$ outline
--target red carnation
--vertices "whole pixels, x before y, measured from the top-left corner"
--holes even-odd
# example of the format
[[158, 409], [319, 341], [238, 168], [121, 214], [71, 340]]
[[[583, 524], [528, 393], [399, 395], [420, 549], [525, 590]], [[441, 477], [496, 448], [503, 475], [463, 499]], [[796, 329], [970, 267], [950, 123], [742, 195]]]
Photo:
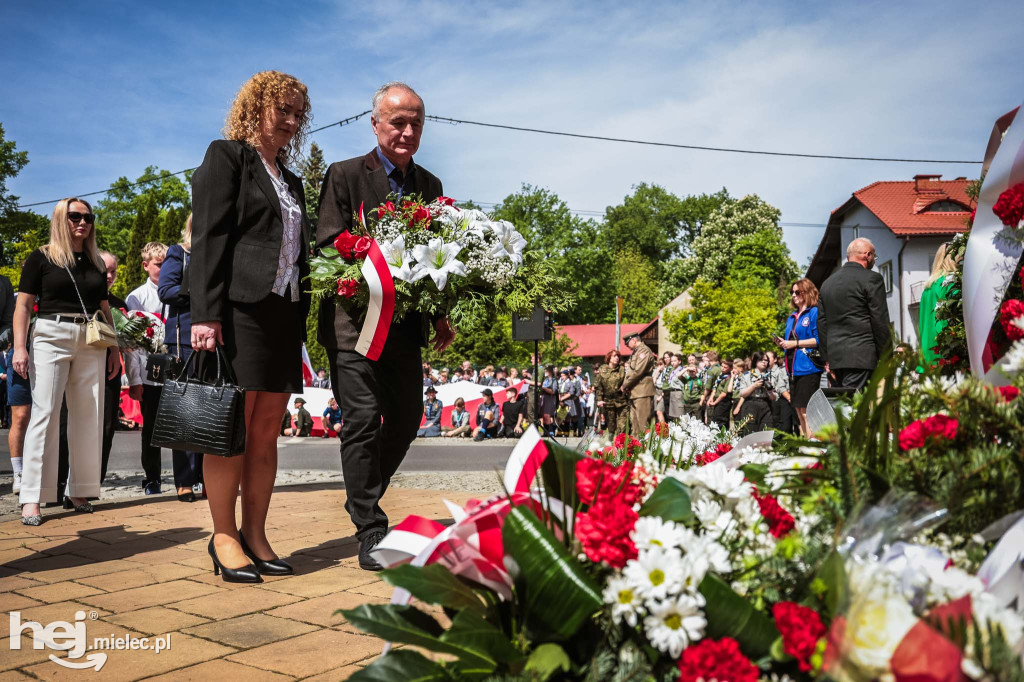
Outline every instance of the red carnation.
[[621, 449], [625, 446], [626, 438], [629, 436], [625, 433], [620, 433], [614, 438], [613, 444], [616, 449]]
[[148, 338], [152, 338], [154, 335], [154, 331], [152, 327], [148, 327], [145, 331], [145, 336]]
[[600, 459], [585, 458], [576, 462], [576, 474], [577, 490], [581, 499], [585, 504], [596, 505], [615, 500], [631, 506], [640, 499], [639, 487], [632, 482], [632, 464], [624, 464], [616, 467]]
[[144, 312], [140, 311], [136, 311], [135, 314], [136, 317], [144, 318], [146, 316]]
[[935, 437], [939, 437], [950, 440], [955, 439], [958, 431], [958, 420], [943, 414], [936, 414], [926, 420], [924, 424], [930, 435]]
[[759, 506], [762, 517], [768, 522], [770, 534], [776, 538], [785, 537], [795, 526], [795, 521], [792, 515], [781, 506], [775, 497], [769, 494], [761, 495], [755, 490], [752, 494]]
[[357, 294], [359, 284], [357, 280], [353, 279], [338, 279], [337, 284], [337, 294], [346, 298], [351, 298]]
[[1024, 181], [1011, 187], [1001, 193], [998, 199], [993, 206], [993, 212], [1001, 221], [1005, 225], [1013, 228], [1017, 228], [1023, 218], [1024, 220]]
[[575, 532], [587, 557], [595, 563], [603, 562], [614, 568], [623, 568], [628, 560], [636, 558], [638, 554], [630, 535], [639, 516], [633, 509], [631, 505], [623, 503], [616, 498], [612, 498], [592, 507], [586, 512], [579, 513], [576, 518]]
[[772, 610], [776, 625], [782, 636], [785, 653], [795, 658], [799, 665], [800, 670], [806, 672], [811, 671], [813, 667], [810, 663], [810, 657], [815, 653], [819, 640], [826, 634], [826, 628], [822, 623], [818, 613], [811, 609], [791, 602], [782, 602], [775, 605]]
[[923, 422], [919, 420], [915, 420], [901, 430], [898, 437], [900, 448], [905, 451], [924, 446], [927, 434]]
[[697, 456], [695, 460], [698, 466], [703, 466], [712, 462], [720, 458], [732, 450], [732, 445], [727, 443], [718, 444], [714, 449], [709, 449], [702, 454]]
[[669, 434], [669, 426], [667, 422], [657, 422], [655, 425], [655, 433], [660, 437], [667, 437]]
[[1016, 399], [1020, 394], [1020, 390], [1013, 386], [1002, 386], [997, 389], [1001, 396], [1004, 402], [1010, 402]]
[[1007, 336], [1011, 341], [1015, 341], [1024, 338], [1024, 330], [1011, 323], [1016, 319], [1024, 314], [1024, 301], [1016, 299], [1009, 299], [1003, 303], [1000, 309], [1000, 322], [1003, 329]]
[[454, 206], [455, 200], [451, 198], [442, 196], [437, 198], [437, 202], [443, 205], [450, 206]]
[[721, 682], [756, 682], [759, 678], [759, 669], [741, 652], [737, 641], [728, 637], [718, 640], [704, 639], [684, 650], [678, 664], [681, 673], [679, 682], [704, 682], [714, 680]]

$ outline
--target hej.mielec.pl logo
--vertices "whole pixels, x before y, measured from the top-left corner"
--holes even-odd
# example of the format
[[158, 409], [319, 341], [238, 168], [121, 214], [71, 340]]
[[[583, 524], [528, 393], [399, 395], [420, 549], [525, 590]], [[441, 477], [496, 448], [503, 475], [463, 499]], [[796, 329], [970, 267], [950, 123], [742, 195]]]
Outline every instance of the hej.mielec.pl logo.
[[[22, 635], [28, 631], [32, 632], [34, 649], [50, 648], [56, 650], [69, 652], [67, 658], [59, 658], [52, 654], [48, 655], [50, 660], [65, 667], [77, 669], [93, 668], [98, 672], [107, 661], [107, 654], [100, 651], [88, 654], [83, 661], [78, 661], [88, 649], [140, 650], [154, 650], [158, 653], [170, 648], [170, 634], [154, 638], [151, 643], [150, 638], [120, 637], [104, 637], [94, 638], [92, 646], [88, 646], [86, 630], [86, 612], [78, 610], [75, 614], [75, 622], [55, 621], [44, 627], [40, 623], [32, 621], [21, 622], [21, 611], [14, 611], [9, 613], [10, 623], [10, 649], [20, 650]], [[95, 619], [97, 613], [91, 612], [88, 617]]]

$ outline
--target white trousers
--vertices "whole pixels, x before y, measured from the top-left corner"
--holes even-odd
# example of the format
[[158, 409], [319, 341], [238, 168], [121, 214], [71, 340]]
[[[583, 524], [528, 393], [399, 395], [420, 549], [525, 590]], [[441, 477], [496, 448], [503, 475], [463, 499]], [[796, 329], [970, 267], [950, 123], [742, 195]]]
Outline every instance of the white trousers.
[[72, 497], [98, 497], [100, 492], [102, 421], [106, 354], [105, 349], [86, 345], [86, 324], [37, 319], [32, 334], [30, 373], [32, 408], [24, 445], [23, 474], [20, 500], [21, 504], [57, 501], [57, 486], [60, 414], [62, 401], [66, 393], [68, 409], [69, 472], [67, 494]]

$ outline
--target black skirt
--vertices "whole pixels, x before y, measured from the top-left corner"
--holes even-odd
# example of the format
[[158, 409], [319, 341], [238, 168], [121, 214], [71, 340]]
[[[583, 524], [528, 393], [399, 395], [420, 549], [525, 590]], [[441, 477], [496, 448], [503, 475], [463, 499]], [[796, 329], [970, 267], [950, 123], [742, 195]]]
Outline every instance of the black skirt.
[[821, 373], [814, 373], [812, 374], [797, 376], [793, 376], [791, 382], [791, 404], [793, 408], [806, 408], [812, 396], [816, 393], [820, 386]]
[[291, 394], [303, 392], [301, 347], [303, 340], [300, 336], [300, 329], [304, 329], [300, 304], [272, 293], [257, 303], [226, 302], [222, 327], [226, 354], [240, 386], [248, 390]]

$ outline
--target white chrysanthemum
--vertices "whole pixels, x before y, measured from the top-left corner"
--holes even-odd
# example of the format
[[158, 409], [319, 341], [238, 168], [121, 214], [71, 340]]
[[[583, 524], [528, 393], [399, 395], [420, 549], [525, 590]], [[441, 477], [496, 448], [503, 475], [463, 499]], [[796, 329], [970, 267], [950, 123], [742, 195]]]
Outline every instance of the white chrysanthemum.
[[725, 498], [730, 502], [737, 502], [750, 496], [753, 489], [753, 485], [746, 481], [743, 472], [735, 469], [729, 469], [716, 461], [701, 467], [692, 467], [683, 472], [680, 478], [684, 484], [692, 486], [702, 486]]
[[680, 586], [683, 592], [697, 593], [698, 587], [710, 568], [708, 557], [697, 553], [688, 553], [683, 559], [680, 565], [681, 571]]
[[675, 598], [648, 604], [649, 615], [644, 619], [645, 634], [652, 645], [660, 651], [668, 653], [673, 659], [677, 659], [686, 647], [703, 637], [707, 622], [701, 609], [705, 601], [699, 594], [695, 596], [684, 594]]
[[620, 575], [613, 575], [609, 580], [602, 594], [605, 603], [610, 604], [612, 608], [611, 614], [615, 623], [618, 624], [624, 621], [631, 627], [635, 627], [638, 621], [638, 611], [641, 607], [642, 603], [637, 593], [626, 578]]
[[687, 556], [700, 556], [715, 572], [726, 573], [733, 569], [728, 550], [714, 538], [705, 534], [696, 536], [693, 542], [687, 545]]
[[634, 528], [630, 535], [638, 550], [660, 547], [666, 549], [682, 547], [687, 537], [683, 531], [687, 530], [671, 521], [665, 521], [658, 517], [640, 517], [636, 522]]
[[692, 508], [693, 513], [703, 526], [705, 527], [712, 526], [723, 512], [722, 505], [716, 500], [712, 498], [706, 498], [693, 503]]
[[663, 599], [669, 594], [678, 590], [683, 578], [682, 556], [679, 550], [654, 547], [640, 552], [637, 559], [628, 561], [622, 575], [643, 599]]

